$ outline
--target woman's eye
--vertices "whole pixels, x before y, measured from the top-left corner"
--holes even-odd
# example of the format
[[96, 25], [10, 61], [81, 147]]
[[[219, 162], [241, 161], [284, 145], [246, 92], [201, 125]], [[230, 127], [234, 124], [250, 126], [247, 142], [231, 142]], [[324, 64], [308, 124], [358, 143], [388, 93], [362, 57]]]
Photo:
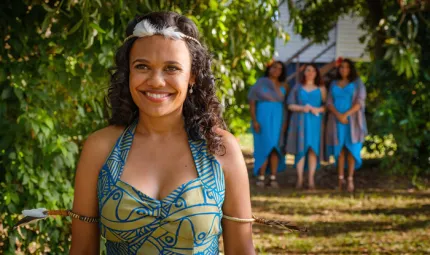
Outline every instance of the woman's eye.
[[149, 69], [148, 66], [147, 66], [143, 64], [139, 64], [135, 66], [136, 69], [143, 70], [148, 70]]
[[168, 66], [167, 68], [166, 66], [166, 71], [170, 72], [174, 72], [180, 70], [178, 67], [174, 66]]

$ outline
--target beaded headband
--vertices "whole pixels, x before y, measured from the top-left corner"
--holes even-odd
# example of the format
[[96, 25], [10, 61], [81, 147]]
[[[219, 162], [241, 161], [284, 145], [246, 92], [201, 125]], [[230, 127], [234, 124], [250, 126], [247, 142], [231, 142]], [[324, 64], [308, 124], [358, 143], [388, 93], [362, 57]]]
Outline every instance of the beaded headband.
[[200, 45], [201, 45], [199, 41], [196, 39], [181, 32], [179, 32], [176, 26], [166, 27], [168, 26], [163, 26], [161, 29], [153, 25], [146, 19], [145, 19], [137, 23], [135, 27], [134, 26], [133, 34], [127, 37], [124, 41], [125, 42], [132, 38], [137, 37], [139, 38], [144, 37], [155, 35], [162, 35], [167, 38], [176, 39], [174, 40], [183, 39], [188, 39], [193, 41]]

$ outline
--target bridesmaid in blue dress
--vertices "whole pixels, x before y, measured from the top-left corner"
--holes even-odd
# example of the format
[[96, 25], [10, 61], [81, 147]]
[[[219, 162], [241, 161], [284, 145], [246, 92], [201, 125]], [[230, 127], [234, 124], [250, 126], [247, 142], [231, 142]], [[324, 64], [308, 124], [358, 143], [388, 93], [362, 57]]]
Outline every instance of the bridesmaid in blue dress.
[[275, 188], [279, 187], [276, 180], [276, 173], [285, 169], [285, 157], [281, 150], [280, 145], [282, 138], [282, 130], [286, 130], [283, 125], [284, 121], [285, 109], [284, 104], [286, 92], [286, 87], [283, 83], [286, 75], [286, 71], [282, 62], [277, 61], [267, 68], [265, 76], [259, 79], [251, 89], [248, 96], [252, 121], [252, 130], [254, 138], [254, 175], [258, 175], [257, 186], [265, 187], [265, 174], [270, 167], [270, 186]]
[[289, 94], [287, 102], [288, 109], [292, 111], [292, 115], [288, 129], [288, 142], [286, 148], [286, 152], [295, 155], [295, 165], [298, 175], [296, 188], [302, 188], [303, 184], [303, 173], [304, 169], [309, 170], [308, 186], [311, 190], [315, 189], [314, 175], [319, 163], [323, 150], [323, 114], [325, 110], [324, 103], [326, 96], [326, 90], [324, 86], [318, 69], [315, 64], [306, 64], [304, 74], [301, 83], [296, 85]]
[[[327, 142], [329, 155], [334, 155], [338, 169], [339, 187], [340, 191], [344, 182], [344, 169], [348, 169], [348, 183], [347, 190], [350, 192], [354, 191], [354, 184], [353, 180], [354, 170], [360, 168], [362, 161], [360, 154], [367, 131], [367, 127], [364, 112], [365, 108], [366, 90], [364, 85], [358, 76], [352, 60], [344, 59], [338, 69], [336, 80], [331, 83], [327, 102], [327, 107], [330, 112], [328, 117], [327, 128]], [[345, 158], [347, 162], [345, 165]]]

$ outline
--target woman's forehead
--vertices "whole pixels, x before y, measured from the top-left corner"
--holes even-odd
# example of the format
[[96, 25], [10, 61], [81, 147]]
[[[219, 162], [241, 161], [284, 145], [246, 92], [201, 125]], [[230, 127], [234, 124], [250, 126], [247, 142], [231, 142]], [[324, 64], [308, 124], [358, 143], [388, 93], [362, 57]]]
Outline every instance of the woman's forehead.
[[349, 63], [347, 62], [342, 62], [341, 65], [341, 67], [349, 67]]
[[183, 40], [177, 40], [166, 38], [160, 35], [154, 35], [156, 36], [145, 37], [137, 39], [134, 43], [131, 49], [130, 54], [130, 63], [137, 59], [144, 59], [150, 62], [166, 62], [173, 61], [178, 62], [184, 65], [190, 64], [191, 60], [190, 53], [186, 44]]

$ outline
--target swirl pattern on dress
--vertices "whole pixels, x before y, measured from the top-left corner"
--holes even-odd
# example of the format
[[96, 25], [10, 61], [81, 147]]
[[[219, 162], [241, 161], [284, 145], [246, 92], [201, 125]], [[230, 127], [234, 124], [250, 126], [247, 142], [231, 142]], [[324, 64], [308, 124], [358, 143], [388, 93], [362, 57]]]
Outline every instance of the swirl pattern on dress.
[[120, 179], [133, 139], [137, 121], [126, 128], [116, 143], [111, 153], [100, 171], [98, 182], [98, 194], [101, 234], [106, 240], [107, 255], [120, 254], [160, 254], [177, 255], [200, 254], [209, 255], [218, 254], [219, 238], [222, 232], [221, 224], [222, 214], [222, 206], [224, 201], [225, 187], [223, 172], [219, 163], [208, 151], [204, 140], [195, 141], [188, 140], [198, 174], [197, 178], [181, 185], [161, 200], [151, 198]]

